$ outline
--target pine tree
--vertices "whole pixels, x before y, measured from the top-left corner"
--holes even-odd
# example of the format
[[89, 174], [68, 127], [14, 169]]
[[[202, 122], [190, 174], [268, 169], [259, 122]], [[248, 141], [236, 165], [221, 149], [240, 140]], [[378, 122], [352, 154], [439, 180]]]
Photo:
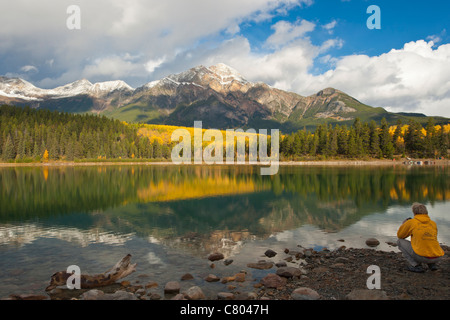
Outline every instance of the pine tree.
[[394, 147], [392, 142], [392, 138], [389, 132], [389, 127], [386, 119], [384, 117], [381, 122], [380, 146], [380, 148], [383, 156], [386, 158], [392, 159], [393, 157], [394, 151]]
[[338, 154], [345, 156], [349, 155], [348, 154], [348, 131], [346, 126], [342, 126], [339, 131], [338, 134]]
[[422, 131], [423, 128], [419, 122], [412, 120], [410, 120], [405, 136], [405, 143], [406, 153], [413, 157], [419, 157], [423, 156], [424, 150], [424, 137]]
[[302, 143], [301, 139], [299, 135], [299, 133], [295, 133], [294, 136], [292, 146], [292, 151], [293, 155], [298, 156], [300, 156], [302, 152]]
[[441, 126], [441, 128], [438, 133], [439, 149], [439, 155], [442, 157], [447, 157], [448, 155], [448, 149], [450, 149], [450, 136], [449, 138], [450, 133], [445, 133], [444, 128], [444, 126]]
[[8, 135], [3, 147], [2, 154], [3, 159], [6, 160], [13, 160], [16, 156], [13, 140], [11, 137], [11, 135]]
[[357, 156], [357, 149], [356, 136], [356, 132], [354, 127], [352, 127], [349, 129], [348, 140], [348, 156], [352, 158]]
[[329, 145], [328, 154], [329, 156], [334, 157], [337, 155], [338, 151], [338, 132], [339, 128], [337, 125], [335, 128], [330, 131], [329, 129], [330, 135], [330, 141]]
[[378, 128], [374, 120], [373, 122], [373, 119], [370, 123], [370, 155], [373, 157], [380, 158], [382, 154], [380, 147], [380, 140]]
[[425, 150], [425, 155], [428, 157], [436, 157], [438, 153], [438, 143], [434, 120], [433, 118], [430, 118], [427, 124], [426, 129], [426, 135], [424, 145]]

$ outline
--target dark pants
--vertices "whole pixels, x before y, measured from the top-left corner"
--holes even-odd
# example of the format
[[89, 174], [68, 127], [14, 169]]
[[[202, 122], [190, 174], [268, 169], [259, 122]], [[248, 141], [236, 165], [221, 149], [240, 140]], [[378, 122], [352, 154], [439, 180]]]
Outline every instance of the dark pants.
[[440, 261], [442, 257], [434, 258], [429, 258], [421, 256], [416, 254], [413, 249], [410, 241], [403, 239], [398, 239], [397, 243], [399, 248], [403, 255], [410, 265], [414, 267], [419, 265], [423, 263], [426, 264], [431, 264], [436, 263]]

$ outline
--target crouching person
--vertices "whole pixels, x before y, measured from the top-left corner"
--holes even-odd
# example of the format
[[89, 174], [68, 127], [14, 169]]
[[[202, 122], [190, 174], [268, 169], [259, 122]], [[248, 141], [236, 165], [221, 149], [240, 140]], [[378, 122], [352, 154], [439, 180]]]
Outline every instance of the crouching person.
[[[422, 264], [426, 264], [430, 270], [434, 271], [437, 270], [437, 264], [444, 255], [444, 251], [440, 246], [437, 237], [438, 232], [436, 223], [430, 219], [426, 206], [418, 203], [413, 203], [412, 210], [414, 214], [414, 219], [409, 218], [405, 220], [398, 230], [397, 234], [398, 240], [398, 247], [407, 261], [408, 263], [408, 270], [414, 272], [424, 272], [425, 270], [422, 266]], [[405, 239], [411, 236], [411, 241], [405, 240]]]

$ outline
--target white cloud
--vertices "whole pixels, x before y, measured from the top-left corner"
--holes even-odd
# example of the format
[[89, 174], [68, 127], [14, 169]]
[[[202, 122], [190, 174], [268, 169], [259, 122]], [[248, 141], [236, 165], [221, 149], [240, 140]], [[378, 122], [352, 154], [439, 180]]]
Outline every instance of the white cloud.
[[303, 37], [307, 33], [313, 31], [315, 27], [314, 23], [304, 20], [298, 20], [293, 24], [286, 21], [280, 21], [271, 27], [276, 31], [265, 41], [268, 46], [277, 48], [278, 47], [283, 46], [297, 39]]
[[145, 64], [145, 68], [150, 74], [154, 72], [156, 68], [160, 67], [166, 60], [166, 57], [162, 57], [162, 58], [151, 60], [150, 60], [146, 63]]
[[325, 86], [337, 87], [364, 102], [370, 105], [384, 107], [394, 111], [420, 112], [429, 115], [444, 115], [450, 117], [450, 44], [442, 45], [435, 49], [433, 47], [434, 43], [420, 40], [405, 44], [402, 49], [394, 50], [379, 56], [371, 57], [363, 55], [353, 55], [344, 57], [338, 60], [334, 69], [314, 78], [313, 82], [305, 89], [311, 93]]
[[20, 70], [27, 73], [30, 72], [36, 73], [39, 72], [38, 68], [34, 66], [30, 65], [26, 65], [22, 67], [21, 66]]
[[337, 22], [338, 21], [334, 20], [329, 23], [322, 26], [324, 29], [328, 30], [328, 33], [331, 34], [333, 33], [333, 29], [336, 27], [337, 23]]
[[[376, 56], [354, 55], [340, 57], [330, 54], [332, 49], [339, 49], [345, 45], [341, 38], [323, 39], [321, 43], [313, 43], [309, 38], [317, 28], [316, 23], [300, 19], [294, 22], [282, 21], [275, 23], [261, 48], [252, 48], [250, 41], [240, 34], [244, 22], [267, 22], [276, 15], [285, 14], [295, 6], [305, 6], [313, 4], [313, 0], [234, 0], [222, 1], [200, 0], [98, 0], [94, 1], [78, 0], [77, 4], [81, 10], [81, 30], [68, 30], [66, 26], [66, 8], [72, 3], [68, 0], [42, 0], [38, 1], [16, 0], [5, 4], [0, 12], [0, 64], [1, 72], [7, 75], [17, 74], [18, 69], [24, 78], [46, 74], [46, 78], [37, 80], [35, 84], [44, 87], [55, 87], [83, 78], [94, 82], [121, 79], [136, 87], [150, 81], [202, 64], [207, 66], [221, 62], [228, 64], [237, 70], [250, 81], [263, 81], [281, 89], [293, 91], [306, 96], [329, 86], [345, 91], [359, 100], [370, 105], [384, 107], [394, 111], [422, 112], [430, 115], [437, 114], [450, 116], [450, 44], [441, 44], [447, 30], [426, 39], [408, 43], [402, 48]], [[332, 34], [338, 24], [337, 19], [318, 27]], [[331, 69], [321, 74], [313, 73], [316, 62], [326, 64]], [[9, 65], [2, 64], [6, 57]]]
[[[66, 11], [67, 7], [73, 3], [68, 0], [43, 0], [39, 1], [18, 0], [5, 3], [0, 11], [0, 19], [2, 23], [0, 30], [0, 59], [8, 57], [11, 62], [8, 67], [12, 68], [1, 73], [11, 72], [33, 61], [34, 66], [52, 73], [51, 77], [41, 80], [41, 83], [54, 83], [68, 79], [74, 81], [82, 74], [98, 77], [107, 77], [111, 75], [132, 78], [124, 80], [135, 81], [134, 86], [150, 75], [144, 66], [150, 61], [156, 61], [165, 55], [172, 57], [179, 52], [190, 50], [206, 39], [210, 39], [224, 31], [232, 36], [237, 34], [241, 23], [247, 21], [261, 21], [271, 18], [275, 11], [286, 10], [305, 4], [311, 4], [312, 0], [229, 0], [225, 1], [195, 0], [190, 1], [180, 0], [98, 0], [94, 1], [78, 0], [77, 4], [81, 11], [81, 30], [69, 30], [66, 26], [66, 21], [69, 16]], [[123, 57], [126, 53], [140, 56], [139, 60], [132, 61], [116, 58]], [[121, 65], [109, 72], [104, 68], [114, 59]], [[53, 60], [51, 67], [44, 62]]]

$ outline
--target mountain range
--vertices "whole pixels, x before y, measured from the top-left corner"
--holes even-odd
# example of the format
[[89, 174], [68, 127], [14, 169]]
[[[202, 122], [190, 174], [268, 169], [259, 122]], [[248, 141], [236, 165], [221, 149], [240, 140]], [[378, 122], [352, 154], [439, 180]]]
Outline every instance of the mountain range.
[[[170, 75], [160, 80], [149, 82], [135, 89], [121, 80], [97, 83], [93, 84], [85, 79], [52, 89], [41, 89], [20, 78], [0, 77], [0, 104], [11, 104], [74, 113], [83, 113], [87, 112], [99, 114], [125, 121], [183, 126], [193, 126], [194, 121], [201, 120], [204, 128], [226, 129], [231, 128], [278, 128], [285, 132], [295, 131], [305, 127], [312, 128], [321, 123], [342, 124], [351, 125], [356, 117], [364, 121], [387, 119], [389, 123], [395, 124], [399, 118], [404, 124], [413, 118], [424, 124], [429, 119], [425, 115], [413, 113], [391, 113], [380, 107], [376, 108], [363, 104], [356, 99], [341, 91], [333, 88], [326, 88], [311, 96], [304, 96], [272, 87], [264, 83], [247, 81], [238, 71], [224, 64], [218, 64], [210, 67], [198, 66], [178, 74]], [[450, 119], [439, 117], [434, 117], [436, 123], [448, 123]]]

